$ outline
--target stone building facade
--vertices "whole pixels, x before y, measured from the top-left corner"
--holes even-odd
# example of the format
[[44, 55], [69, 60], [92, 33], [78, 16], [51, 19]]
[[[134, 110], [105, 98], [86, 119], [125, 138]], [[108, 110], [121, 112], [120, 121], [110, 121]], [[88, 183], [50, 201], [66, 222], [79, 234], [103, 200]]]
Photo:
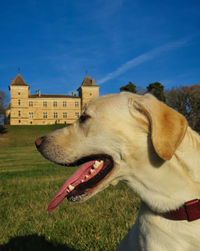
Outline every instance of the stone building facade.
[[20, 73], [18, 73], [16, 79], [11, 79], [11, 82], [9, 86], [10, 94], [10, 103], [8, 108], [6, 112], [6, 123], [12, 125], [38, 125], [57, 124], [55, 123], [64, 124], [70, 124], [74, 122], [80, 115], [84, 107], [90, 100], [99, 96], [99, 86], [95, 84], [94, 79], [89, 78], [87, 74], [78, 90], [79, 95], [77, 97], [75, 92], [73, 92], [72, 95], [62, 95], [46, 94], [42, 94], [40, 90], [37, 90], [35, 95], [30, 93], [30, 86], [25, 82]]

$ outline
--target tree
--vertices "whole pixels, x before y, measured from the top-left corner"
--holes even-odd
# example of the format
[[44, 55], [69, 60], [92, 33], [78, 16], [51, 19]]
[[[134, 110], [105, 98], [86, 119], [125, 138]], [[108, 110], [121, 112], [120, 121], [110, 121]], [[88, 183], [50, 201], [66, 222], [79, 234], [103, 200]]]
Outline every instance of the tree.
[[133, 92], [131, 93], [136, 93], [137, 91], [136, 92], [136, 88], [135, 84], [134, 84], [131, 82], [130, 81], [127, 85], [123, 86], [120, 88], [120, 92], [124, 91]]
[[166, 92], [166, 103], [173, 108], [184, 115], [188, 121], [190, 126], [195, 130], [200, 131], [200, 87], [199, 83], [191, 86], [184, 86], [177, 88], [172, 88], [171, 90], [167, 91]]
[[164, 90], [164, 86], [160, 83], [159, 82], [155, 82], [148, 85], [150, 86], [147, 86], [147, 92], [151, 93], [152, 94], [156, 97], [161, 101], [165, 102]]
[[4, 115], [5, 111], [5, 92], [0, 90], [0, 115]]
[[3, 133], [5, 131], [5, 127], [4, 129], [3, 125], [1, 125], [2, 121], [4, 121], [5, 109], [5, 92], [0, 90], [0, 133]]

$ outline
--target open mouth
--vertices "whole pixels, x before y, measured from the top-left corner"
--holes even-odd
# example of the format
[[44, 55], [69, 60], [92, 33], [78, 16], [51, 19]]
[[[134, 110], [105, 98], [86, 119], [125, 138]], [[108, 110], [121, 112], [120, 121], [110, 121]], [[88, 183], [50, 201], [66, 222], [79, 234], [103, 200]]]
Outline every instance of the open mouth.
[[53, 211], [64, 199], [66, 197], [69, 201], [74, 202], [79, 202], [83, 200], [91, 190], [93, 190], [107, 175], [112, 169], [114, 165], [112, 157], [108, 155], [103, 154], [99, 155], [94, 155], [82, 158], [74, 163], [65, 165], [69, 166], [76, 165], [81, 165], [79, 169], [68, 179], [65, 182], [59, 191], [54, 198], [50, 203], [48, 207], [49, 212]]

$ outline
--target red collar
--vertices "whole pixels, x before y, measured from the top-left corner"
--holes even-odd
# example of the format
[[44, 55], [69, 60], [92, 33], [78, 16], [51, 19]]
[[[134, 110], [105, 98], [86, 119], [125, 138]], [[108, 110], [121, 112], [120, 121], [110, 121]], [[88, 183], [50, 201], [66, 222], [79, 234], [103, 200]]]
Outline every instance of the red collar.
[[164, 217], [171, 220], [182, 220], [193, 221], [199, 219], [200, 219], [200, 200], [196, 199], [190, 201], [188, 201], [184, 203], [184, 205], [176, 210], [174, 210], [164, 213], [160, 214]]

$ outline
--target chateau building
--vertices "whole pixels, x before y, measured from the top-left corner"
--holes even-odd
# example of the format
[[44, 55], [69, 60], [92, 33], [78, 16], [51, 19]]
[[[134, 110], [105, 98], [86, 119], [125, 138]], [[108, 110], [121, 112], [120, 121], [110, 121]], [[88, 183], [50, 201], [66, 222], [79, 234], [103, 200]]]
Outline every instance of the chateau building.
[[80, 95], [76, 96], [76, 92], [73, 92], [72, 95], [65, 95], [43, 94], [41, 93], [40, 89], [36, 91], [36, 94], [30, 94], [30, 85], [25, 82], [20, 73], [18, 73], [15, 80], [11, 78], [11, 82], [9, 86], [10, 94], [10, 103], [8, 108], [6, 112], [6, 123], [12, 125], [43, 125], [59, 123], [62, 124], [70, 124], [74, 122], [80, 116], [81, 112], [84, 107], [90, 100], [99, 96], [99, 86], [95, 84], [94, 79], [89, 78], [87, 74], [78, 90], [77, 90]]

